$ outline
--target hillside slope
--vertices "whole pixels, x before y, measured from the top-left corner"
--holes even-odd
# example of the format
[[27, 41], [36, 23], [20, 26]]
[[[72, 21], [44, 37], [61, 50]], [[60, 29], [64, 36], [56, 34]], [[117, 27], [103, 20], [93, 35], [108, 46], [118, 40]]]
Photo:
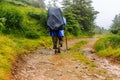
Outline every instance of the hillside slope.
[[0, 80], [10, 80], [9, 77], [11, 74], [11, 68], [12, 64], [15, 60], [16, 57], [20, 54], [25, 53], [29, 53], [30, 50], [34, 50], [39, 47], [44, 47], [47, 45], [44, 43], [48, 43], [47, 46], [50, 46], [51, 44], [51, 40], [48, 36], [46, 41], [46, 35], [48, 35], [45, 25], [46, 11], [42, 9], [33, 7], [34, 6], [27, 5], [23, 3], [19, 4], [17, 2], [11, 3], [12, 2], [1, 1], [0, 4], [0, 48]]

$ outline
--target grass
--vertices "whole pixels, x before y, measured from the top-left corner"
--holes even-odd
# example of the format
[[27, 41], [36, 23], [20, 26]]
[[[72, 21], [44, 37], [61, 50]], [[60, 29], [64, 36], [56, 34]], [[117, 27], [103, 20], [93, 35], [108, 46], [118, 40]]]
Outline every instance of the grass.
[[68, 52], [71, 56], [73, 56], [75, 60], [80, 60], [81, 63], [82, 61], [82, 63], [90, 66], [91, 67], [95, 67], [96, 65], [92, 62], [87, 59], [83, 54], [84, 53], [78, 52], [81, 48], [82, 47], [89, 42], [87, 41], [83, 41], [83, 40], [79, 42], [72, 46], [71, 50]]
[[[39, 47], [51, 47], [52, 44], [51, 41], [50, 37], [47, 36], [47, 40], [45, 35], [44, 37], [41, 35], [46, 34], [43, 32], [47, 31], [45, 29], [40, 22], [40, 20], [35, 19], [29, 16], [28, 14], [32, 12], [34, 12], [36, 14], [40, 14], [46, 11], [44, 10], [39, 8], [35, 8], [31, 6], [18, 6], [11, 4], [7, 2], [1, 2], [0, 8], [3, 10], [4, 14], [3, 13], [0, 14], [4, 16], [3, 19], [5, 17], [8, 15], [5, 16], [5, 14], [10, 13], [12, 14], [10, 15], [14, 15], [13, 13], [17, 11], [19, 12], [23, 19], [24, 20], [20, 23], [22, 28], [24, 29], [24, 33], [18, 29], [14, 30], [11, 29], [9, 32], [8, 30], [6, 31], [10, 34], [8, 35], [3, 35], [2, 31], [0, 31], [0, 80], [10, 80], [9, 77], [11, 74], [11, 65], [15, 60], [15, 58], [19, 55], [23, 53], [29, 53], [29, 51], [37, 49]], [[36, 32], [34, 33], [40, 34], [38, 39], [29, 39], [25, 38], [26, 33], [27, 31], [32, 32]], [[35, 35], [31, 36], [34, 37], [34, 36]], [[42, 19], [41, 21], [43, 21]]]
[[81, 47], [87, 43], [87, 41], [83, 41], [83, 40], [73, 45], [72, 49], [75, 50], [80, 50]]
[[117, 58], [115, 57], [120, 57], [120, 36], [118, 35], [107, 35], [109, 36], [105, 36], [99, 40], [97, 42], [94, 47], [98, 54], [99, 55], [105, 57], [112, 57]]
[[[11, 4], [7, 2], [2, 2], [0, 3], [0, 7], [1, 13], [0, 11], [0, 16], [2, 20], [2, 22], [0, 21], [1, 24], [0, 27], [1, 27], [2, 24], [3, 29], [2, 27], [0, 31], [6, 34], [14, 34], [15, 36], [15, 33], [18, 37], [18, 34], [22, 34], [22, 36], [24, 36], [28, 38], [38, 38], [39, 36], [48, 35], [47, 32], [46, 28], [48, 27], [45, 25], [46, 17], [47, 15], [46, 10], [40, 8], [36, 8], [31, 6], [26, 5], [28, 6], [18, 6]], [[6, 20], [3, 20], [4, 19]]]
[[76, 51], [79, 51], [81, 48], [82, 47], [89, 42], [87, 41], [83, 41], [83, 40], [79, 42], [74, 45], [73, 46], [71, 51], [70, 52], [75, 59], [75, 60], [79, 60], [83, 63], [91, 66], [92, 67], [96, 66], [95, 65], [95, 64], [87, 59], [83, 54], [84, 53], [78, 52]]
[[[0, 38], [0, 80], [8, 80], [10, 79], [6, 77], [10, 76], [11, 72], [11, 64], [15, 61], [15, 57], [22, 53], [29, 53], [30, 50], [34, 50], [38, 48], [39, 47], [51, 47], [51, 41], [50, 37], [47, 37], [47, 40], [46, 37], [42, 37], [38, 39], [30, 40], [32, 39], [20, 38], [16, 38], [12, 36], [5, 36], [1, 35]], [[47, 43], [49, 44], [46, 44]]]
[[73, 56], [75, 60], [80, 60], [80, 62], [84, 64], [89, 66], [90, 67], [95, 67], [96, 65], [85, 57], [83, 54], [83, 53], [72, 51], [70, 52], [72, 56]]

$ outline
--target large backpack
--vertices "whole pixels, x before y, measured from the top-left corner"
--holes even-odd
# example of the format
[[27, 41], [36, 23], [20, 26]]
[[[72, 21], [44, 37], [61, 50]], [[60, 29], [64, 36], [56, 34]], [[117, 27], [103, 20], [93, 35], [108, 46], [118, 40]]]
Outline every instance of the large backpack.
[[60, 29], [60, 27], [62, 27], [64, 25], [62, 12], [60, 8], [49, 8], [48, 10], [48, 14], [47, 25], [51, 28], [49, 29], [56, 30]]

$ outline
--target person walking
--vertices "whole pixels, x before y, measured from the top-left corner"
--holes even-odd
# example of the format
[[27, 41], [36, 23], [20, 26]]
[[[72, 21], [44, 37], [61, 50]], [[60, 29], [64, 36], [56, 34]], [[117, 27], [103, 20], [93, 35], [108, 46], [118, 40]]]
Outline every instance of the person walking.
[[[51, 37], [52, 37], [53, 45], [53, 49], [57, 49], [58, 47], [60, 44], [60, 47], [62, 47], [64, 35], [64, 30], [66, 23], [66, 19], [63, 17], [62, 12], [60, 8], [52, 8], [48, 9], [48, 15], [47, 24], [49, 28], [49, 32]], [[59, 40], [59, 45], [58, 44], [57, 43]]]
[[54, 30], [50, 29], [50, 36], [52, 36], [53, 45], [53, 49], [57, 49], [57, 45], [58, 47], [57, 42], [58, 40], [59, 42], [60, 47], [62, 47], [63, 43], [64, 35], [64, 31], [66, 23], [66, 20], [63, 16], [64, 25], [61, 26], [58, 30]]

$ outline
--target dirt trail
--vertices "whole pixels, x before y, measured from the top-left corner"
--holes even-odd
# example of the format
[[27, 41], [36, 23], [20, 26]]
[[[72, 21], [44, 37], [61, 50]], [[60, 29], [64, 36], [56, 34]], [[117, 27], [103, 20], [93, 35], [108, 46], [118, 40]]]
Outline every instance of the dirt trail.
[[[120, 76], [119, 78], [120, 72], [120, 68], [117, 66], [110, 64], [108, 60], [99, 58], [95, 55], [94, 51], [92, 48], [92, 47], [97, 40], [97, 38], [89, 38], [85, 39], [79, 39], [69, 40], [68, 43], [69, 44], [68, 46], [76, 43], [80, 41], [81, 40], [89, 40], [91, 41], [80, 50], [79, 51], [84, 53], [85, 56], [90, 59], [90, 61], [94, 62], [97, 66], [92, 69], [97, 70], [93, 72], [92, 72], [88, 66], [83, 64], [78, 60], [72, 59], [74, 58], [70, 55], [69, 54], [65, 55], [55, 55], [53, 49], [45, 49], [45, 48], [37, 50], [38, 51], [31, 52], [31, 54], [27, 55], [23, 55], [18, 59], [14, 65], [12, 75], [13, 73], [13, 79], [11, 80], [120, 80]], [[65, 44], [64, 44], [62, 49], [63, 50], [65, 50]], [[99, 71], [101, 72], [98, 72]]]
[[[105, 58], [99, 57], [95, 54], [93, 48], [92, 48], [94, 44], [94, 43], [99, 39], [94, 37], [94, 39], [91, 39], [90, 42], [91, 43], [89, 43], [83, 47], [84, 48], [80, 51], [83, 52], [88, 59], [96, 64], [98, 65], [96, 66], [98, 66], [105, 69], [110, 73], [115, 76], [111, 79], [116, 80], [120, 80], [120, 65], [117, 65], [112, 62], [109, 60]], [[94, 54], [93, 55], [93, 53], [94, 53]]]

